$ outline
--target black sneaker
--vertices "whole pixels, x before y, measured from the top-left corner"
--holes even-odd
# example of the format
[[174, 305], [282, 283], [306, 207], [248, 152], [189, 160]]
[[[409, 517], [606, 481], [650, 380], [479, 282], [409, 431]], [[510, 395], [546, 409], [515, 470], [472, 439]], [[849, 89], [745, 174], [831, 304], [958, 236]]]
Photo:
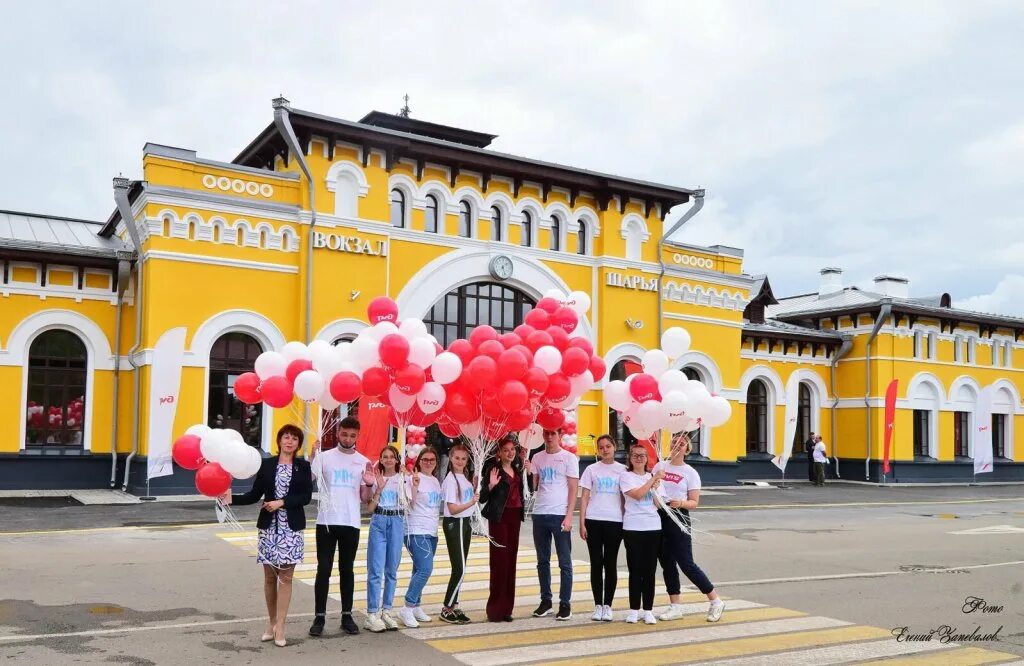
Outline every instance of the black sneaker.
[[550, 600], [542, 600], [537, 608], [533, 613], [533, 617], [542, 617], [546, 616], [552, 612], [552, 604]]
[[457, 608], [453, 611], [458, 618], [460, 624], [466, 624], [471, 623], [471, 619], [460, 609]]
[[514, 619], [512, 615], [509, 615], [503, 618], [504, 622], [512, 622]]
[[315, 617], [315, 618], [312, 624], [309, 629], [309, 635], [312, 636], [317, 637], [322, 635], [325, 625], [325, 617], [319, 615]]
[[454, 624], [460, 624], [461, 621], [457, 614], [454, 610], [446, 609], [442, 609], [442, 610], [439, 616], [439, 619], [444, 622]]
[[356, 635], [360, 633], [359, 627], [358, 626], [353, 619], [350, 613], [342, 614], [341, 624], [340, 626], [341, 630], [350, 635]]
[[566, 621], [572, 618], [571, 608], [570, 604], [566, 603], [560, 603], [558, 612], [555, 619], [559, 621]]

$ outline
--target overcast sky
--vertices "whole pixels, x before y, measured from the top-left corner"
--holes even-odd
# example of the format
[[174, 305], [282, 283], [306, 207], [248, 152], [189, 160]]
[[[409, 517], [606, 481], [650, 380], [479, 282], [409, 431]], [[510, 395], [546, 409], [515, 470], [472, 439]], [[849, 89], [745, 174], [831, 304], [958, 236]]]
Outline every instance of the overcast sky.
[[706, 187], [708, 204], [680, 235], [684, 242], [743, 247], [747, 273], [768, 273], [777, 295], [814, 291], [822, 265], [843, 267], [845, 283], [868, 287], [877, 273], [896, 273], [910, 278], [912, 296], [949, 292], [961, 306], [1024, 315], [1024, 6], [1016, 2], [741, 3], [707, 2], [367, 3], [178, 2], [173, 3], [45, 2], [9, 5], [0, 32], [0, 86], [6, 102], [0, 106], [0, 208], [102, 219], [112, 210], [111, 176], [141, 176], [141, 149], [146, 140], [194, 149], [203, 157], [230, 161], [272, 118], [270, 99], [283, 92], [295, 107], [355, 120], [371, 109], [396, 112], [408, 92], [414, 117], [497, 134], [496, 150], [687, 187]]

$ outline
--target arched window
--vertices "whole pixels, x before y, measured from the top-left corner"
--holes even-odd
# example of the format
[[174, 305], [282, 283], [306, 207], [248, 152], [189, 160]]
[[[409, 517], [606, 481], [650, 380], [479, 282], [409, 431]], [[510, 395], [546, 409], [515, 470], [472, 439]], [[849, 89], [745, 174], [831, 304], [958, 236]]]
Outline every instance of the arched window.
[[792, 444], [792, 455], [804, 454], [803, 444], [809, 437], [812, 431], [812, 401], [809, 385], [805, 382], [801, 382], [798, 391], [798, 403], [797, 426]]
[[494, 206], [491, 210], [492, 215], [491, 232], [491, 241], [502, 241], [502, 217], [500, 208]]
[[551, 219], [551, 230], [550, 249], [554, 251], [560, 251], [560, 243], [561, 221], [557, 215], [553, 215]]
[[[619, 451], [628, 451], [630, 446], [637, 441], [623, 422], [620, 413], [614, 409], [608, 408], [608, 431], [615, 439], [619, 446]], [[642, 372], [640, 362], [623, 358], [613, 366], [609, 374], [609, 379], [623, 381], [630, 376]]]
[[589, 248], [587, 246], [587, 228], [586, 223], [581, 220], [579, 223], [579, 228], [577, 234], [577, 254], [586, 256], [589, 252]]
[[639, 221], [633, 219], [628, 222], [624, 228], [623, 235], [626, 242], [626, 259], [639, 262], [642, 258], [642, 247], [644, 240], [643, 228]]
[[524, 210], [521, 228], [521, 239], [520, 244], [524, 247], [532, 247], [533, 243], [533, 224], [532, 215], [528, 212]]
[[439, 205], [437, 199], [434, 195], [426, 195], [425, 222], [424, 228], [426, 232], [435, 233], [439, 232]]
[[210, 352], [208, 395], [208, 416], [207, 425], [213, 428], [233, 429], [240, 433], [247, 444], [258, 448], [262, 447], [262, 407], [258, 405], [247, 405], [234, 397], [232, 389], [237, 376], [252, 370], [256, 359], [263, 351], [259, 342], [248, 334], [240, 332], [231, 332], [223, 335], [214, 342]]
[[449, 292], [433, 306], [423, 320], [431, 334], [445, 347], [456, 338], [467, 338], [475, 326], [486, 324], [491, 326], [501, 333], [510, 332], [518, 325], [522, 323], [525, 316], [535, 305], [534, 300], [523, 292], [512, 287], [486, 282], [465, 285]]
[[467, 201], [464, 200], [460, 202], [460, 209], [458, 235], [467, 238], [472, 237], [472, 217], [473, 213], [471, 204]]
[[[704, 426], [701, 426], [697, 431], [690, 433], [691, 445], [691, 452], [690, 456], [700, 455], [701, 451], [701, 443]], [[695, 368], [687, 366], [682, 369], [682, 370], [687, 379], [697, 381], [706, 384], [703, 378]]]
[[761, 379], [754, 379], [748, 387], [746, 405], [746, 454], [768, 453], [768, 396], [766, 384]]
[[358, 217], [358, 199], [360, 187], [355, 174], [343, 171], [338, 173], [337, 177], [334, 184], [335, 204], [335, 215], [342, 217]]
[[82, 447], [84, 435], [84, 416], [86, 407], [87, 351], [83, 341], [74, 333], [64, 330], [50, 330], [39, 335], [32, 343], [29, 350], [26, 416], [26, 448], [47, 446]]
[[396, 188], [391, 190], [390, 197], [390, 221], [393, 228], [405, 228], [406, 210], [406, 201], [404, 193], [400, 190]]

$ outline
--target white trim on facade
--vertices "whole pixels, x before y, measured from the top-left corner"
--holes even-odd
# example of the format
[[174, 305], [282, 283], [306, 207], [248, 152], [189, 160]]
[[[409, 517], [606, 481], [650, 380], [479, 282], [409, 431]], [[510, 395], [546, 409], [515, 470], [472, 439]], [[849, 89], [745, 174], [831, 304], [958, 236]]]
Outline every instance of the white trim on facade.
[[361, 320], [346, 318], [333, 321], [321, 328], [313, 338], [323, 340], [332, 344], [341, 337], [350, 335], [353, 336], [357, 335], [363, 330], [369, 327], [368, 323]]
[[228, 266], [232, 267], [294, 274], [299, 272], [298, 267], [289, 265], [269, 262], [260, 262], [192, 254], [154, 250], [150, 250], [145, 253], [146, 258], [219, 266]]

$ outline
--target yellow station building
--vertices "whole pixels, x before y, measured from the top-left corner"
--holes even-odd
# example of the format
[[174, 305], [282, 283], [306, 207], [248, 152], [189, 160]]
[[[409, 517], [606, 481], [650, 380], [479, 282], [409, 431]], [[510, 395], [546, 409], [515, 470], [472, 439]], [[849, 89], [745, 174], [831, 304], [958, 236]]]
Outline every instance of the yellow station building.
[[[694, 345], [675, 365], [732, 402], [732, 420], [702, 433], [692, 461], [709, 483], [780, 476], [769, 459], [785, 447], [795, 447], [788, 477], [806, 477], [801, 443], [811, 431], [822, 434], [842, 479], [880, 479], [884, 393], [891, 379], [899, 379], [891, 481], [970, 479], [972, 472], [974, 409], [981, 388], [994, 384], [994, 471], [985, 480], [1024, 479], [1014, 446], [1024, 426], [1021, 398], [1024, 319], [953, 309], [948, 296], [911, 298], [906, 279], [881, 275], [870, 290], [843, 286], [840, 269], [824, 268], [815, 292], [787, 298], [774, 296], [768, 278], [744, 273], [742, 250], [723, 246], [698, 247], [664, 238], [686, 238], [685, 223], [701, 210], [703, 191], [609, 175], [488, 150], [493, 135], [373, 111], [356, 123], [296, 109], [278, 98], [273, 121], [230, 163], [201, 158], [195, 151], [153, 144], [144, 146], [141, 180], [114, 179], [115, 212], [104, 222], [91, 221], [0, 211], [0, 258], [4, 270], [0, 306], [0, 488], [144, 487], [152, 346], [169, 328], [186, 327], [188, 337], [174, 432], [199, 422], [239, 429], [250, 443], [270, 452], [275, 428], [294, 418], [293, 409], [245, 408], [229, 395], [234, 376], [249, 370], [258, 354], [293, 340], [344, 341], [364, 328], [367, 302], [383, 293], [397, 300], [403, 316], [421, 317], [444, 344], [481, 322], [510, 331], [540, 296], [550, 289], [588, 291], [594, 304], [579, 329], [606, 358], [612, 379], [633, 372], [644, 350], [658, 346], [660, 330], [677, 325], [689, 329]], [[624, 431], [597, 388], [585, 395], [577, 412], [581, 459], [594, 453], [588, 435]], [[191, 473], [153, 480], [153, 493], [191, 489]], [[799, 402], [796, 441], [784, 442], [787, 392]]]

